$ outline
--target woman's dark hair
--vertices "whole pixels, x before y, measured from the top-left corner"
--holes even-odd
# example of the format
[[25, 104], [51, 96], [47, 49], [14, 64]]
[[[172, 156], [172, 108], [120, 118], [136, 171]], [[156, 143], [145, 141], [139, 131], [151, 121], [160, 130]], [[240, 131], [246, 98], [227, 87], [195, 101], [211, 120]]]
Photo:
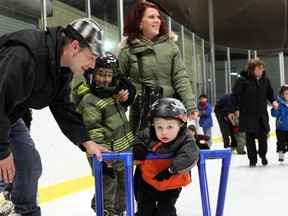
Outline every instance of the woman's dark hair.
[[[131, 41], [136, 40], [134, 39], [138, 38], [141, 33], [139, 29], [139, 27], [145, 11], [148, 8], [152, 8], [156, 9], [159, 13], [160, 14], [160, 10], [158, 6], [157, 5], [150, 2], [144, 1], [145, 2], [139, 1], [131, 7], [125, 20], [124, 28], [124, 32], [123, 35], [128, 37], [127, 42], [129, 44], [131, 44]], [[161, 36], [168, 33], [165, 22], [160, 15], [161, 25], [160, 26], [159, 35], [157, 36]]]

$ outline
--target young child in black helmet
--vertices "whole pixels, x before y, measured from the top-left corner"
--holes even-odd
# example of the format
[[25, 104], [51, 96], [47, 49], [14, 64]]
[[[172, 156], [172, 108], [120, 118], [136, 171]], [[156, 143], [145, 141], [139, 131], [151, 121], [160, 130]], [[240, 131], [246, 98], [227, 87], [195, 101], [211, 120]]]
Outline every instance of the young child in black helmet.
[[279, 105], [278, 109], [272, 108], [271, 111], [271, 115], [276, 118], [276, 128], [277, 144], [276, 142], [277, 147], [276, 150], [279, 154], [279, 161], [282, 163], [284, 160], [284, 155], [286, 152], [288, 148], [288, 142], [287, 144], [288, 136], [288, 85], [284, 85], [279, 89], [279, 94], [277, 98]]
[[[183, 105], [179, 100], [172, 98], [162, 98], [153, 103], [148, 117], [152, 124], [152, 126], [144, 129], [136, 135], [133, 144], [133, 155], [135, 160], [140, 160], [141, 177], [138, 182], [138, 194], [137, 192], [138, 207], [137, 216], [147, 216], [162, 215], [177, 216], [176, 211], [175, 204], [179, 196], [182, 187], [191, 183], [191, 177], [189, 172], [193, 166], [197, 163], [199, 155], [199, 149], [196, 144], [194, 137], [186, 130], [187, 112]], [[146, 160], [146, 155], [150, 152], [168, 156], [175, 155], [175, 157], [168, 159]]]
[[[75, 87], [72, 96], [78, 110], [83, 116], [85, 125], [89, 131], [91, 137], [97, 144], [101, 145], [114, 152], [130, 151], [133, 140], [133, 135], [130, 129], [128, 121], [125, 114], [127, 108], [134, 100], [136, 92], [135, 88], [127, 78], [121, 76], [118, 72], [118, 65], [116, 57], [110, 53], [106, 54], [105, 56], [101, 56], [96, 59], [96, 65], [94, 69], [86, 70], [84, 74], [86, 81], [81, 83]], [[126, 204], [125, 201], [125, 170], [124, 163], [120, 161], [112, 162], [112, 167], [108, 167], [106, 163], [103, 163], [103, 177], [104, 211], [104, 216], [125, 215]], [[129, 96], [126, 101], [120, 102], [118, 95], [118, 91], [129, 91]], [[87, 154], [88, 160], [94, 174], [92, 155]], [[95, 212], [95, 194], [90, 205]]]

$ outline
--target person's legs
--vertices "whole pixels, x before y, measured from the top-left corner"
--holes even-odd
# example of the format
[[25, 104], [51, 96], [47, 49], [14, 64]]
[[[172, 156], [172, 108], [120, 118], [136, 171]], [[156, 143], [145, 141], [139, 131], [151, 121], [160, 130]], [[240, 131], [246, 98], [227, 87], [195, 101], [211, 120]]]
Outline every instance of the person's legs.
[[255, 166], [257, 162], [257, 153], [255, 141], [255, 134], [253, 133], [246, 133], [246, 142], [247, 154], [250, 161], [250, 165], [253, 166]]
[[230, 131], [228, 123], [223, 117], [222, 114], [215, 113], [219, 127], [221, 132], [224, 145], [224, 148], [229, 148], [230, 146], [230, 138], [229, 140]]
[[159, 191], [159, 199], [157, 207], [157, 211], [156, 216], [177, 216], [176, 211], [175, 205], [180, 193], [182, 189], [181, 188], [177, 188], [177, 189], [168, 190], [164, 191]]
[[264, 165], [267, 165], [268, 163], [266, 156], [267, 152], [267, 132], [263, 132], [263, 131], [259, 133], [258, 134], [258, 142], [259, 150], [258, 152], [260, 157], [262, 161], [263, 166]]
[[126, 209], [126, 187], [125, 174], [125, 170], [121, 170], [123, 171], [117, 171], [117, 187], [115, 200], [114, 207], [117, 215], [120, 215], [124, 213]]
[[39, 154], [35, 147], [34, 143], [27, 128], [22, 119], [21, 119], [11, 125], [10, 137], [11, 145], [10, 145], [14, 160], [16, 171], [13, 181], [13, 189], [11, 195], [11, 199], [15, 207], [15, 211], [19, 214], [27, 215], [32, 216], [37, 216], [41, 215], [40, 207], [37, 205], [37, 201], [38, 181], [42, 173], [42, 168], [41, 159]]
[[137, 194], [138, 198], [138, 210], [136, 215], [139, 216], [154, 216], [156, 212], [156, 205], [158, 198], [158, 191], [153, 187], [147, 183], [145, 181], [142, 177], [140, 177], [139, 182], [139, 189]]
[[212, 131], [211, 127], [207, 127], [209, 128], [203, 128], [203, 130], [204, 134], [210, 137], [209, 141], [207, 143], [209, 146], [210, 148], [212, 145]]
[[103, 195], [104, 211], [105, 209], [108, 213], [109, 211], [109, 216], [111, 215], [115, 215], [115, 213], [116, 213], [114, 208], [115, 198], [117, 186], [117, 178], [111, 178], [111, 177], [107, 175], [103, 175]]
[[277, 145], [276, 152], [282, 151], [284, 154], [286, 151], [286, 141], [287, 143], [286, 136], [286, 132], [281, 130], [278, 130], [277, 128], [276, 133], [277, 140], [276, 145]]
[[235, 138], [237, 142], [237, 153], [240, 154], [245, 154], [245, 150], [246, 140], [245, 132], [238, 132], [235, 134]]
[[232, 150], [236, 150], [237, 148], [237, 141], [235, 137], [235, 133], [233, 129], [234, 129], [234, 127], [231, 122], [228, 122], [229, 131], [229, 135], [231, 140], [231, 146]]

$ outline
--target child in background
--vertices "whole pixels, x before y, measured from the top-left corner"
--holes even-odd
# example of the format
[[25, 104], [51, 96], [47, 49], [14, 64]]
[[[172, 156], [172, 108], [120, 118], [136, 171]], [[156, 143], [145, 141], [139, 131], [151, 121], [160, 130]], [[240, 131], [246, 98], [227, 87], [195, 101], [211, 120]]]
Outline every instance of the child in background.
[[209, 145], [207, 143], [210, 139], [210, 137], [206, 135], [199, 134], [198, 135], [196, 126], [191, 124], [187, 128], [189, 132], [193, 135], [196, 141], [196, 143], [200, 150], [201, 149], [210, 149]]
[[[78, 110], [83, 116], [84, 122], [89, 132], [91, 137], [97, 144], [101, 145], [114, 152], [129, 151], [131, 148], [133, 140], [133, 135], [130, 129], [128, 121], [125, 114], [127, 107], [133, 102], [136, 92], [135, 87], [131, 84], [129, 80], [118, 73], [118, 65], [116, 57], [108, 52], [105, 56], [101, 56], [96, 59], [96, 64], [95, 69], [86, 70], [84, 74], [86, 81], [81, 83], [74, 88], [72, 96]], [[106, 163], [103, 163], [103, 174], [104, 216], [126, 215], [125, 211], [126, 207], [125, 197], [125, 167], [122, 161], [112, 162], [112, 167], [108, 167]], [[128, 91], [128, 98], [121, 103], [118, 92]], [[92, 155], [87, 153], [87, 157], [92, 170], [92, 174], [94, 174]], [[95, 212], [95, 194], [90, 205]]]
[[[162, 98], [153, 103], [149, 115], [152, 126], [144, 129], [136, 135], [133, 145], [133, 155], [135, 160], [142, 160], [140, 164], [141, 174], [138, 184], [138, 209], [137, 216], [149, 216], [162, 215], [177, 216], [176, 211], [175, 204], [180, 194], [182, 187], [191, 183], [191, 176], [188, 174], [192, 167], [196, 165], [199, 157], [199, 150], [192, 135], [186, 130], [187, 112], [183, 105], [179, 100], [172, 98]], [[150, 152], [163, 155], [176, 155], [171, 159], [145, 160], [146, 156]]]
[[239, 114], [240, 114], [239, 110], [236, 110], [235, 113], [235, 115], [232, 121], [231, 122], [233, 126], [233, 128], [234, 136], [237, 142], [237, 147], [236, 149], [237, 153], [242, 155], [246, 154], [245, 148], [246, 142], [246, 137], [245, 132], [239, 132], [238, 128], [239, 120]]
[[203, 94], [199, 96], [199, 100], [197, 106], [198, 109], [200, 113], [199, 114], [199, 123], [200, 127], [202, 127], [204, 134], [210, 137], [210, 140], [206, 143], [209, 145], [209, 149], [211, 147], [212, 143], [212, 128], [213, 124], [212, 115], [212, 105], [208, 102], [208, 98], [207, 95]]
[[284, 85], [280, 88], [279, 93], [277, 99], [279, 106], [277, 110], [274, 108], [271, 109], [271, 115], [276, 118], [276, 125], [277, 147], [276, 152], [280, 153], [279, 154], [279, 161], [282, 162], [284, 161], [284, 155], [286, 152], [288, 147], [287, 143], [288, 139], [288, 85]]

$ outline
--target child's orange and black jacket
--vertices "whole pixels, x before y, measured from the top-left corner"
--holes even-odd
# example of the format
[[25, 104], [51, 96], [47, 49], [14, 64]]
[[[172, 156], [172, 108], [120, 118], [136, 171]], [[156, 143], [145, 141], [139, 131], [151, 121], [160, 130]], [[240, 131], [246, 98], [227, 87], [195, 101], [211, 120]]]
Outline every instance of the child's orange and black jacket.
[[[155, 188], [160, 191], [179, 188], [188, 185], [191, 181], [191, 177], [189, 172], [193, 166], [197, 163], [200, 151], [193, 136], [188, 132], [184, 129], [180, 131], [176, 139], [168, 143], [163, 143], [158, 140], [154, 139], [150, 136], [150, 128], [146, 128], [138, 134], [135, 138], [133, 145], [137, 145], [141, 144], [144, 145], [152, 152], [163, 155], [175, 155], [175, 158], [169, 159], [145, 160], [141, 162], [140, 167], [142, 174], [142, 178], [149, 184]], [[173, 174], [173, 176], [169, 180], [165, 180], [161, 182], [153, 179], [156, 175], [169, 167]]]

